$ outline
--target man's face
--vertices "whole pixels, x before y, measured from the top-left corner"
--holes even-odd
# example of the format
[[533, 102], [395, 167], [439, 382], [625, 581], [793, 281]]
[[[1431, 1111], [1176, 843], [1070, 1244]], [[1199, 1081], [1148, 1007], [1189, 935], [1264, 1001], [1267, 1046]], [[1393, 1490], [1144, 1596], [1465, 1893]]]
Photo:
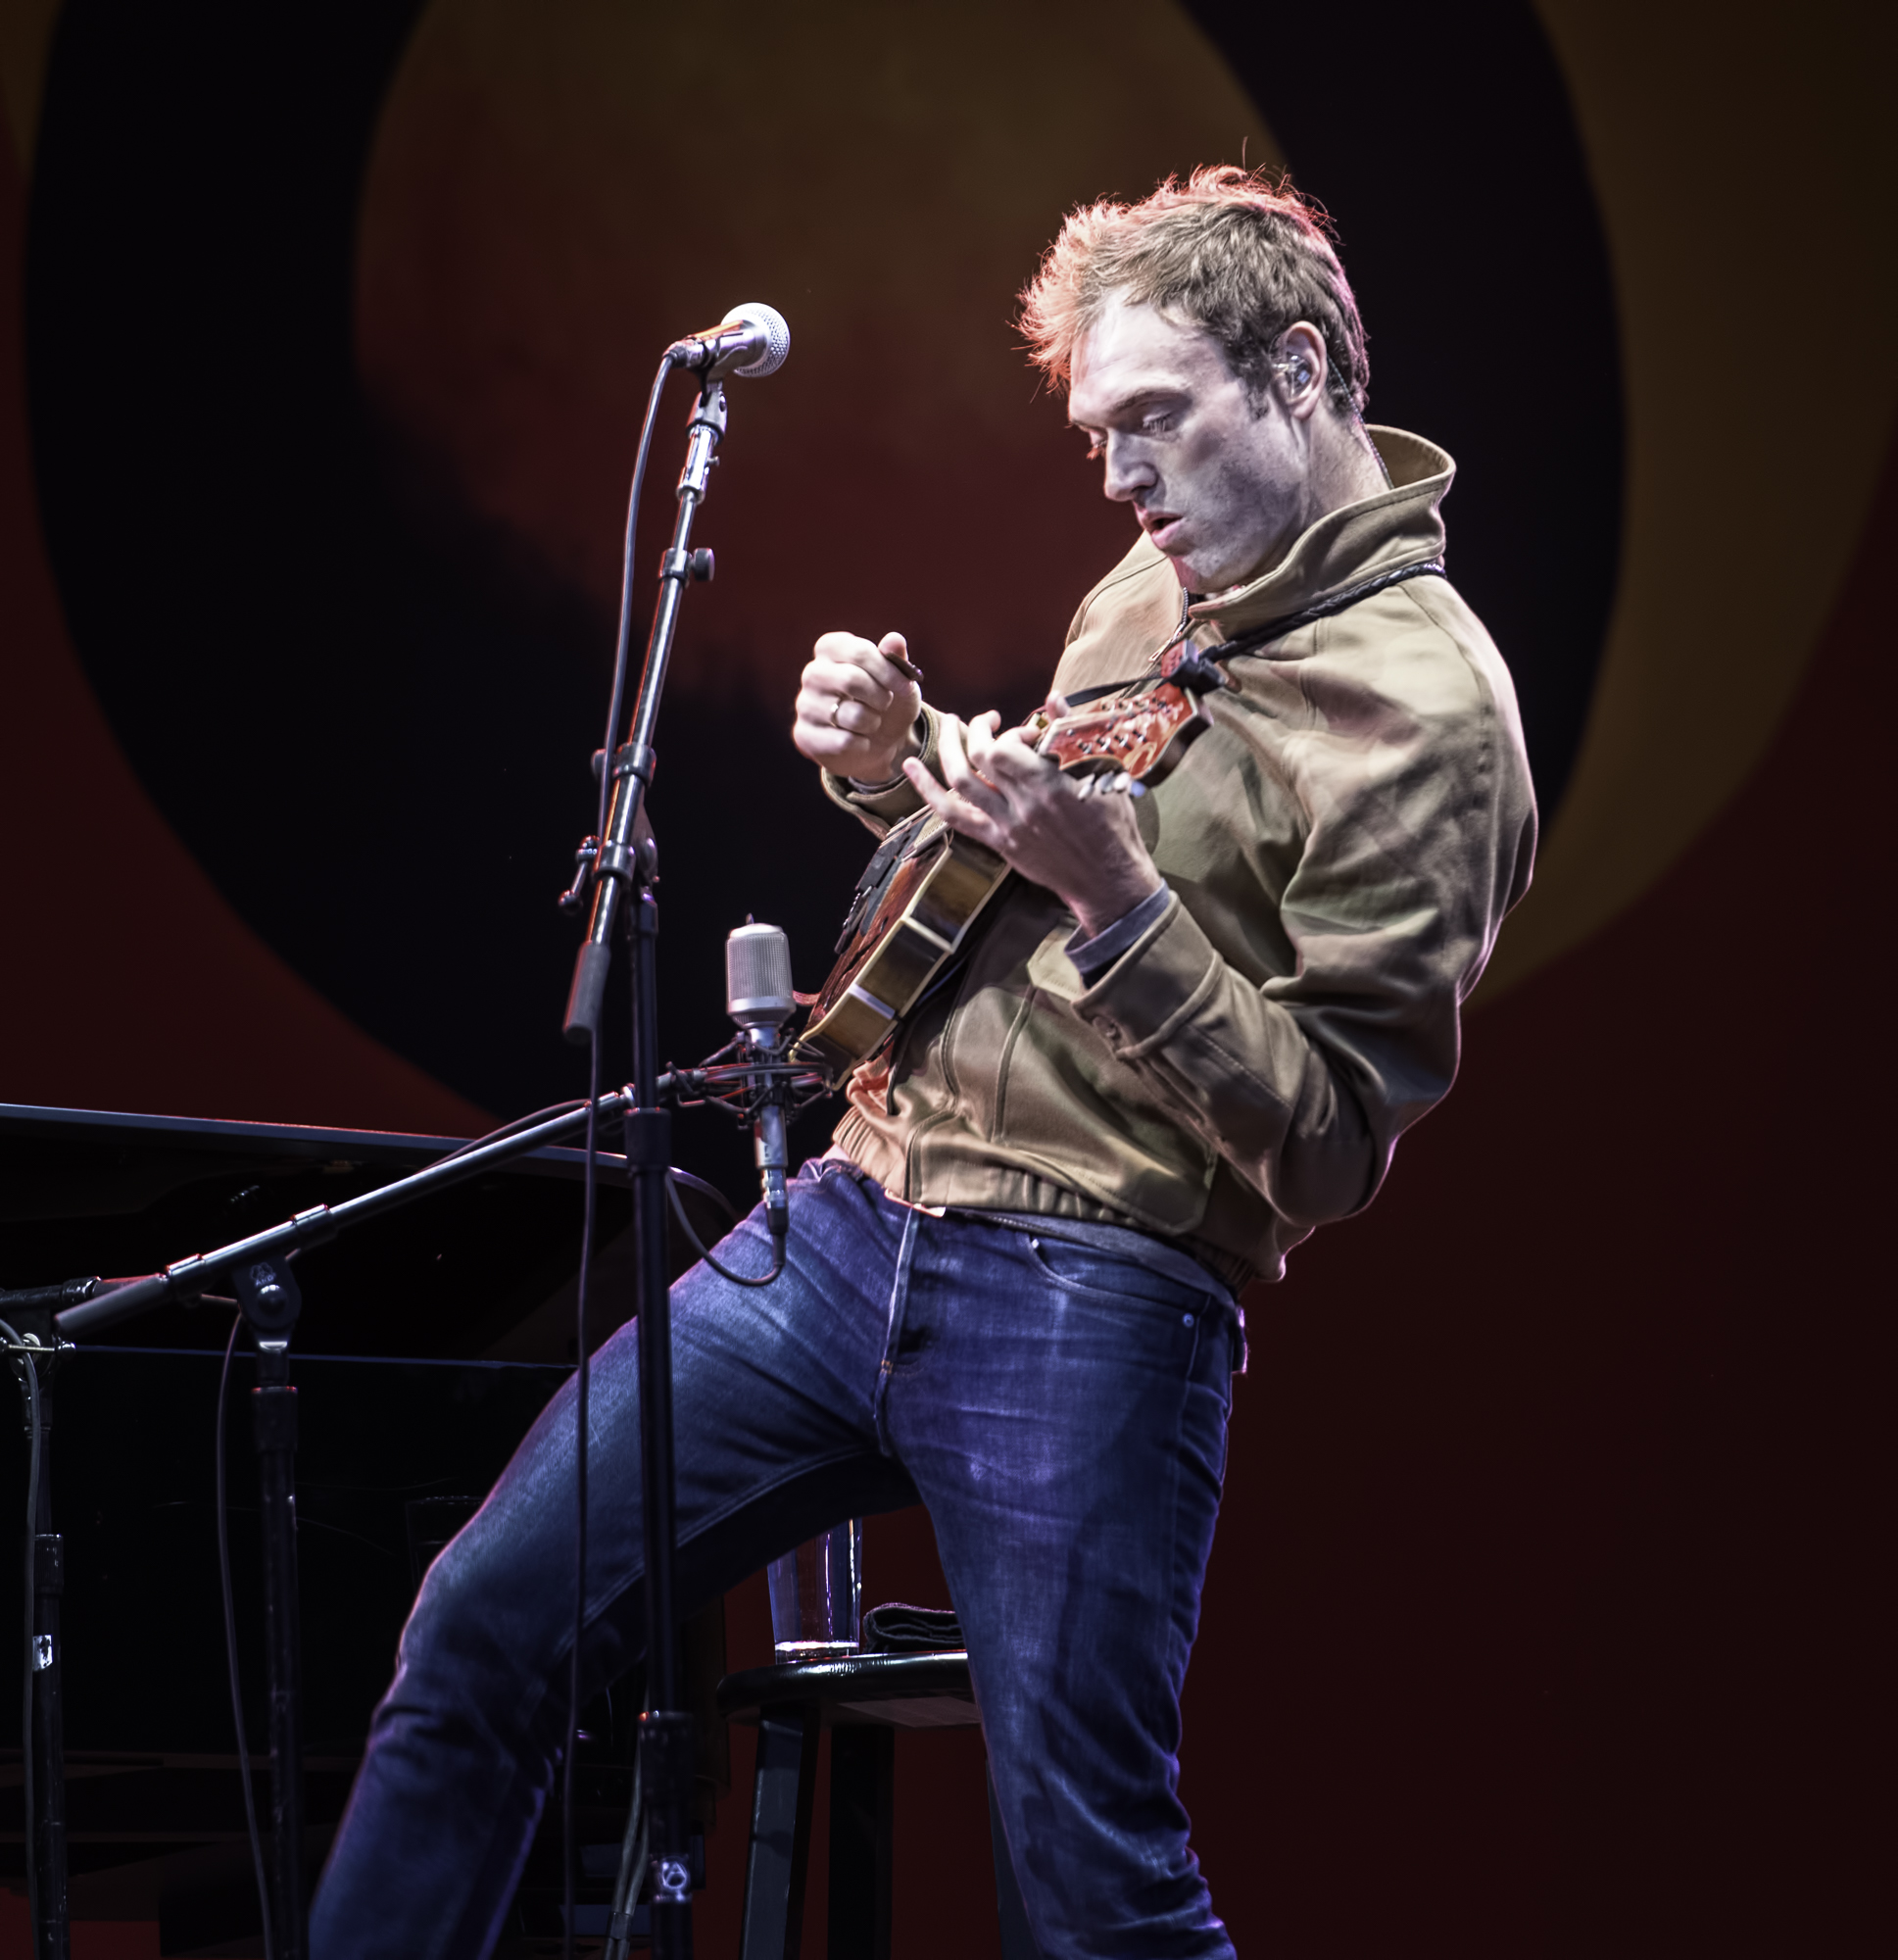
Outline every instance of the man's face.
[[1151, 307], [1115, 298], [1074, 353], [1069, 403], [1070, 421], [1090, 435], [1105, 466], [1104, 492], [1112, 500], [1130, 503], [1152, 543], [1170, 560], [1183, 587], [1210, 593], [1242, 582], [1280, 557], [1302, 526], [1309, 452], [1274, 392], [1259, 414], [1217, 341], [1202, 329], [1170, 320]]

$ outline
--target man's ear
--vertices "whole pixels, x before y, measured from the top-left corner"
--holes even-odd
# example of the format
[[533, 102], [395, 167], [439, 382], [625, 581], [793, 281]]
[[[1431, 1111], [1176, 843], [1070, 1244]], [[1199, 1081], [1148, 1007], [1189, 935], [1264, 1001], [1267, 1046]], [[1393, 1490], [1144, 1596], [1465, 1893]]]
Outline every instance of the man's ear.
[[1329, 364], [1323, 335], [1307, 321], [1294, 322], [1281, 336], [1272, 366], [1286, 412], [1295, 419], [1306, 420], [1326, 398]]

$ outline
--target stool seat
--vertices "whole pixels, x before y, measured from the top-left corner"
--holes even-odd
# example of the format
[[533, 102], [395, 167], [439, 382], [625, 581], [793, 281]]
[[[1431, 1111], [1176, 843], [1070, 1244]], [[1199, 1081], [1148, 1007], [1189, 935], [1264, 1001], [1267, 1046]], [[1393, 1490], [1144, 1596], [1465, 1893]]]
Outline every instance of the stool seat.
[[715, 1690], [719, 1712], [730, 1719], [756, 1722], [764, 1709], [787, 1703], [815, 1703], [823, 1728], [868, 1724], [919, 1729], [980, 1726], [980, 1715], [974, 1700], [966, 1650], [891, 1654], [855, 1654], [748, 1669], [726, 1677]]

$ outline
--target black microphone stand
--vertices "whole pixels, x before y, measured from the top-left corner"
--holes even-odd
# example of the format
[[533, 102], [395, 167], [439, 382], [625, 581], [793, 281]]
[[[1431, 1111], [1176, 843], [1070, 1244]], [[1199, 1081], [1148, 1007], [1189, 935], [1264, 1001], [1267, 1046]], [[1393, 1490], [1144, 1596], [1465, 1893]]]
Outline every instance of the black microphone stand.
[[260, 1351], [256, 1425], [266, 1510], [266, 1604], [269, 1650], [275, 1855], [272, 1886], [280, 1960], [302, 1960], [306, 1949], [301, 1862], [300, 1670], [292, 1470], [296, 1436], [295, 1392], [287, 1383], [287, 1344], [298, 1301], [285, 1257], [420, 1197], [620, 1116], [634, 1203], [650, 1711], [641, 1716], [638, 1766], [649, 1816], [649, 1893], [654, 1950], [663, 1960], [691, 1960], [689, 1808], [693, 1776], [691, 1718], [682, 1708], [674, 1577], [676, 1527], [666, 1222], [671, 1118], [661, 1100], [719, 1103], [746, 1123], [780, 1117], [788, 1098], [828, 1092], [828, 1078], [774, 1048], [738, 1057], [725, 1049], [698, 1068], [660, 1072], [657, 1029], [655, 850], [643, 804], [655, 763], [652, 741], [685, 584], [712, 577], [711, 553], [690, 548], [690, 534], [727, 420], [721, 368], [745, 351], [677, 344], [654, 383], [654, 408], [673, 367], [699, 368], [705, 375], [691, 418], [672, 541], [660, 564], [660, 587], [627, 740], [601, 761], [610, 768], [610, 806], [602, 837], [584, 842], [569, 906], [591, 902], [588, 932], [577, 962], [563, 1025], [569, 1041], [598, 1043], [613, 935], [623, 928], [632, 942], [633, 1082], [575, 1110], [472, 1143], [399, 1181], [333, 1205], [320, 1204], [266, 1230], [130, 1282], [88, 1283], [97, 1293], [54, 1315], [62, 1336], [91, 1334], [168, 1301], [195, 1299], [226, 1273], [243, 1302]]
[[[73, 1348], [52, 1336], [51, 1312], [87, 1298], [95, 1282], [77, 1281], [59, 1286], [0, 1293], [0, 1314], [22, 1337], [20, 1345], [6, 1344], [20, 1384], [28, 1433], [38, 1450], [37, 1481], [28, 1537], [32, 1613], [27, 1660], [30, 1679], [29, 1711], [22, 1744], [29, 1801], [24, 1823], [33, 1924], [34, 1960], [69, 1960], [70, 1941], [63, 1722], [63, 1540], [53, 1527], [52, 1465], [56, 1380]], [[28, 1367], [34, 1371], [33, 1393], [28, 1392]]]
[[302, 1301], [286, 1258], [267, 1258], [236, 1263], [228, 1275], [257, 1350], [257, 1381], [252, 1393], [253, 1427], [260, 1481], [268, 1698], [268, 1742], [271, 1776], [269, 1882], [275, 1934], [273, 1960], [305, 1960], [308, 1946], [303, 1855], [302, 1681], [294, 1466], [298, 1436], [298, 1393], [288, 1380], [288, 1349]]
[[67, 1832], [64, 1782], [63, 1687], [64, 1542], [52, 1525], [51, 1446], [55, 1426], [52, 1385], [60, 1367], [58, 1349], [38, 1359], [40, 1378], [41, 1462], [32, 1542], [34, 1568], [34, 1616], [31, 1746], [34, 1764], [34, 1816], [26, 1823], [41, 1910], [35, 1933], [38, 1960], [67, 1960], [70, 1950]]
[[683, 1709], [674, 1585], [676, 1511], [669, 1304], [666, 1264], [666, 1178], [670, 1160], [670, 1113], [658, 1105], [656, 859], [643, 808], [656, 760], [652, 743], [685, 584], [711, 576], [711, 554], [690, 549], [696, 508], [705, 498], [727, 414], [722, 380], [706, 380], [691, 418], [671, 542], [661, 562], [659, 589], [626, 742], [611, 756], [612, 799], [606, 831], [591, 853], [592, 910], [569, 995], [564, 1030], [569, 1041], [599, 1043], [611, 942], [623, 904], [631, 942], [634, 1106], [624, 1117], [624, 1151], [633, 1189], [649, 1703], [639, 1727], [639, 1777], [648, 1809], [651, 1923], [655, 1953], [662, 1960], [689, 1960], [692, 1948], [688, 1813], [693, 1776], [691, 1719]]

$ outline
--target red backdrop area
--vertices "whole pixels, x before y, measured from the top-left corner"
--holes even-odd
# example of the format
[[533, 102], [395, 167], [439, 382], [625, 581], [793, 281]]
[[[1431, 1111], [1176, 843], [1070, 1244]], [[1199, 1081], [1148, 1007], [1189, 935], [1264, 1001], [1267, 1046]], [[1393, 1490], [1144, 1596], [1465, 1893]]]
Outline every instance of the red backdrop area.
[[1401, 1168], [1369, 1215], [1311, 1244], [1287, 1285], [1254, 1301], [1252, 1368], [1240, 1396], [1227, 1498], [1189, 1695], [1188, 1788], [1207, 1867], [1244, 1934], [1292, 1953], [1778, 1954], [1858, 1950], [1873, 1828], [1871, 1768], [1859, 1751], [1878, 1582], [1870, 1509], [1886, 1430], [1877, 1365], [1891, 1288], [1879, 1193], [1892, 1080], [1876, 978], [1889, 946], [1880, 873], [1893, 697], [1886, 571], [1898, 550], [1898, 469], [1888, 466], [1852, 573], [1800, 698], [1761, 770], [1699, 844], [1606, 932], [1471, 1020], [1458, 1092], [1403, 1145]]
[[[1869, 1721], [1882, 1358], [1874, 1344], [1889, 1296], [1876, 1179], [1887, 1104], [1881, 811], [1892, 706], [1884, 571], [1898, 552], [1898, 477], [1890, 467], [1795, 705], [1743, 790], [1655, 886], [1594, 937], [1472, 1015], [1457, 1093], [1409, 1140], [1375, 1209], [1300, 1250], [1287, 1285], [1251, 1297], [1251, 1370], [1239, 1386], [1226, 1504], [1188, 1697], [1184, 1787], [1215, 1895], [1241, 1948], [1319, 1956], [1844, 1953], [1861, 1947], [1874, 1812], [1855, 1742]], [[0, 293], [0, 756], [6, 955], [0, 1097], [456, 1130], [480, 1113], [351, 1024], [249, 931], [167, 828], [124, 762], [73, 652], [37, 530], [15, 292]], [[910, 1960], [995, 1951], [979, 1741], [967, 1735], [903, 1739], [896, 1945]], [[876, 1595], [941, 1599], [926, 1519], [872, 1521], [868, 1563]], [[714, 1833], [701, 1950], [734, 1951], [745, 1818], [737, 1795]], [[0, 276], [18, 275], [22, 192], [0, 143]], [[78, 1960], [158, 1952], [152, 1928], [80, 1928]], [[769, 1646], [760, 1584], [733, 1597], [733, 1662]], [[21, 1902], [0, 1898], [0, 1951], [24, 1950]], [[99, 891], [114, 894], [113, 932], [92, 929]], [[805, 1949], [823, 1936], [818, 1886]]]
[[[1517, 1957], [1862, 1951], [1878, 1815], [1856, 1740], [1868, 1729], [1883, 1546], [1870, 1516], [1889, 1424], [1874, 1340], [1891, 1296], [1877, 1185], [1891, 1084], [1874, 1014], [1884, 929], [1880, 817], [1892, 702], [1883, 569], [1898, 551], [1898, 474], [1888, 472], [1850, 581], [1792, 717], [1743, 796], [1658, 887], [1592, 943], [1472, 1018], [1457, 1095], [1405, 1144], [1400, 1169], [1368, 1216], [1306, 1247], [1288, 1285], [1250, 1298], [1251, 1369], [1239, 1386], [1226, 1502], [1188, 1695], [1184, 1786], [1201, 1857], [1241, 1947], [1341, 1957], [1423, 1950]], [[991, 1951], [980, 1743], [967, 1734], [902, 1740], [896, 1950], [917, 1956]], [[867, 1561], [878, 1596], [940, 1597], [925, 1519], [872, 1520]], [[734, 1951], [743, 1850], [743, 1795], [723, 1808], [700, 1928], [703, 1951]], [[760, 1582], [732, 1597], [733, 1661], [762, 1658], [770, 1637]], [[83, 1929], [79, 1960], [157, 1955], [153, 1928]], [[824, 1911], [814, 1887], [804, 1950], [821, 1951]], [[737, 1731], [733, 1777], [744, 1790], [750, 1740]]]

